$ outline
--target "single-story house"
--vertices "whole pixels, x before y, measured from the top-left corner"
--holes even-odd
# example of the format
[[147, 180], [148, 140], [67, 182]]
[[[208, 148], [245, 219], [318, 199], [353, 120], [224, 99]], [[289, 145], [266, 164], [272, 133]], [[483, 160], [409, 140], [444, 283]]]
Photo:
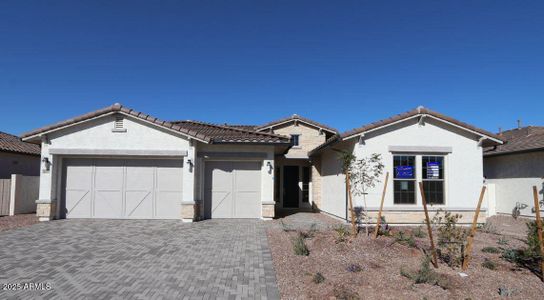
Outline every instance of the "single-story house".
[[[302, 210], [317, 210], [344, 219], [347, 215], [345, 183], [336, 150], [347, 149], [360, 157], [376, 152], [382, 154], [386, 168], [393, 174], [394, 166], [405, 165], [414, 169], [413, 178], [392, 178], [387, 183], [390, 187], [385, 206], [387, 213], [398, 216], [399, 221], [414, 221], [417, 214], [421, 212], [421, 202], [415, 188], [415, 181], [424, 181], [434, 206], [469, 213], [473, 212], [483, 180], [482, 148], [503, 143], [497, 136], [427, 109], [421, 108], [341, 134], [333, 128], [297, 115], [261, 125], [213, 124], [195, 121], [178, 121], [166, 122], [118, 104], [24, 134], [23, 140], [42, 145], [42, 169], [37, 213], [42, 221], [57, 218], [146, 218], [195, 220], [211, 218], [273, 218], [276, 214]], [[423, 175], [427, 161], [439, 166], [439, 177], [428, 178]], [[371, 190], [368, 204], [375, 210], [379, 193]]]
[[32, 143], [24, 142], [17, 136], [9, 134], [4, 132], [0, 132], [0, 179], [9, 179], [12, 174], [19, 174], [29, 176], [38, 176], [40, 171], [40, 146]]
[[[383, 214], [389, 223], [404, 224], [421, 223], [424, 219], [422, 201], [417, 182], [423, 182], [424, 190], [431, 214], [441, 208], [462, 216], [461, 222], [471, 222], [474, 215], [482, 185], [484, 184], [482, 151], [484, 147], [502, 144], [502, 140], [496, 135], [423, 107], [419, 107], [413, 110], [357, 128], [331, 138], [325, 143], [310, 152], [310, 159], [319, 166], [320, 193], [319, 206], [320, 210], [343, 219], [348, 219], [348, 202], [344, 175], [338, 156], [340, 151], [351, 153], [358, 159], [369, 157], [375, 153], [381, 155], [384, 171], [390, 174], [384, 201]], [[367, 211], [371, 217], [377, 217], [384, 183], [382, 178], [381, 183], [368, 190], [366, 195]], [[354, 207], [363, 207], [363, 197], [359, 195], [354, 198]], [[479, 221], [485, 219], [488, 205], [486, 200], [482, 207]]]
[[495, 185], [496, 210], [497, 214], [512, 214], [517, 207], [520, 216], [535, 217], [533, 192], [532, 187], [537, 186], [539, 199], [543, 210], [544, 206], [543, 194], [544, 188], [544, 127], [540, 126], [530, 126], [524, 127], [518, 126], [517, 128], [498, 133], [500, 138], [506, 141], [504, 145], [498, 145], [484, 149], [484, 174], [488, 183]]

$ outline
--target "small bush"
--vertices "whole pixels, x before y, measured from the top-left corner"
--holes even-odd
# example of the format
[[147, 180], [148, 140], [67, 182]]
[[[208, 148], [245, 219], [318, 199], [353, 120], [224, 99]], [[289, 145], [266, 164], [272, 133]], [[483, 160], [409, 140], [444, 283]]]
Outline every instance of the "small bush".
[[498, 241], [496, 242], [500, 245], [508, 245], [509, 242], [508, 241], [505, 237], [500, 237]]
[[482, 267], [492, 270], [495, 270], [496, 268], [496, 263], [486, 258], [482, 263]]
[[337, 234], [336, 243], [340, 243], [346, 241], [350, 234], [348, 229], [346, 226], [340, 225], [334, 228]]
[[280, 220], [281, 227], [282, 225], [282, 230], [285, 232], [289, 232], [296, 231], [288, 225], [282, 220], [281, 222]]
[[495, 247], [487, 246], [489, 247], [484, 247], [482, 250], [482, 252], [489, 253], [501, 253], [501, 250]]
[[317, 232], [316, 224], [314, 223], [312, 223], [309, 230], [305, 231], [300, 231], [299, 234], [300, 235], [305, 239], [310, 239], [314, 237], [316, 232]]
[[516, 249], [504, 249], [502, 253], [501, 258], [505, 259], [507, 261], [518, 264], [519, 263], [523, 260], [523, 255], [522, 250]]
[[493, 234], [497, 234], [497, 230], [494, 225], [492, 225], [488, 220], [487, 222], [483, 224], [479, 224], [478, 227], [478, 228], [481, 232]]
[[498, 294], [502, 297], [510, 297], [515, 295], [516, 291], [515, 289], [504, 287], [499, 287], [498, 290]]
[[539, 239], [538, 238], [538, 233], [537, 228], [536, 221], [532, 221], [527, 223], [527, 236], [526, 240], [527, 248], [525, 252], [525, 256], [530, 259], [535, 260], [539, 260], [541, 259]]
[[422, 238], [426, 237], [426, 233], [423, 230], [421, 226], [419, 226], [413, 231], [413, 235], [418, 238]]
[[335, 286], [333, 290], [333, 294], [336, 299], [343, 300], [353, 300], [360, 299], [360, 297], [358, 293], [349, 289], [345, 286], [341, 285], [342, 286]]
[[310, 252], [305, 243], [303, 236], [299, 235], [297, 235], [297, 237], [293, 239], [293, 248], [295, 255], [306, 256], [308, 256]]
[[444, 289], [448, 289], [448, 281], [439, 274], [433, 271], [430, 266], [430, 261], [431, 261], [430, 257], [426, 255], [423, 258], [421, 262], [420, 268], [416, 273], [411, 273], [401, 268], [400, 273], [403, 276], [413, 280], [415, 284], [419, 284], [423, 283], [428, 284], [440, 286]]
[[380, 226], [378, 229], [378, 234], [381, 235], [386, 236], [390, 236], [391, 234], [391, 229], [389, 225], [386, 220], [385, 216], [381, 216], [380, 219]]
[[416, 243], [412, 235], [406, 235], [404, 232], [400, 231], [395, 236], [395, 241], [401, 244], [403, 244], [412, 247], [416, 247]]
[[446, 263], [452, 268], [460, 266], [463, 258], [464, 244], [468, 232], [463, 228], [457, 225], [462, 216], [458, 214], [451, 214], [451, 212], [439, 210], [433, 218], [432, 223], [439, 228], [437, 228], [438, 233], [437, 238], [437, 252], [441, 260]]
[[312, 280], [315, 284], [319, 284], [325, 281], [325, 277], [319, 272], [318, 272], [313, 276]]
[[362, 267], [360, 265], [356, 264], [351, 264], [347, 267], [347, 271], [350, 272], [351, 272], [355, 273], [360, 272], [362, 271]]

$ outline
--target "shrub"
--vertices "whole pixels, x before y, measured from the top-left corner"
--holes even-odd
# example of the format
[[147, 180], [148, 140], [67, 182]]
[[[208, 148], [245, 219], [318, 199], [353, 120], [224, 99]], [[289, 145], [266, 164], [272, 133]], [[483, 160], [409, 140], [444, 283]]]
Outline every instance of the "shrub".
[[391, 234], [391, 229], [389, 225], [386, 220], [385, 216], [381, 216], [380, 219], [380, 228], [378, 228], [378, 234], [381, 235], [386, 236], [390, 236]]
[[540, 251], [540, 247], [537, 228], [536, 221], [532, 221], [527, 223], [527, 236], [526, 241], [527, 247], [525, 255], [528, 258], [535, 260], [539, 260], [541, 257]]
[[497, 234], [497, 231], [494, 225], [493, 225], [488, 221], [486, 221], [486, 223], [478, 225], [478, 228], [481, 232], [493, 234]]
[[537, 229], [536, 224], [536, 220], [528, 223], [527, 224], [528, 229], [527, 233], [527, 237], [525, 242], [527, 246], [526, 248], [518, 249], [504, 249], [501, 257], [506, 260], [533, 271], [538, 271], [540, 268], [540, 264], [541, 256], [539, 246]]
[[496, 268], [496, 263], [486, 258], [482, 263], [482, 267], [492, 270], [495, 270]]
[[313, 276], [312, 281], [316, 284], [317, 284], [321, 283], [325, 281], [325, 277], [319, 272], [318, 272]]
[[463, 217], [458, 214], [451, 214], [451, 212], [439, 210], [433, 218], [432, 223], [439, 228], [437, 228], [438, 233], [437, 238], [437, 252], [441, 260], [448, 264], [452, 268], [459, 266], [461, 263], [463, 258], [464, 244], [468, 232], [463, 228], [457, 225], [458, 221]]
[[496, 242], [500, 245], [508, 245], [508, 240], [504, 237], [500, 237], [498, 241]]
[[297, 235], [297, 237], [293, 239], [293, 248], [295, 255], [306, 256], [308, 256], [310, 252], [305, 243], [305, 241], [302, 235]]
[[522, 262], [523, 258], [522, 260], [523, 255], [522, 250], [516, 249], [504, 249], [502, 253], [501, 258], [505, 259], [507, 261], [518, 264], [518, 263]]
[[411, 273], [401, 268], [400, 273], [403, 276], [413, 280], [415, 284], [419, 284], [423, 283], [428, 284], [440, 286], [444, 289], [448, 289], [448, 281], [443, 277], [435, 272], [431, 269], [430, 264], [431, 258], [427, 255], [422, 258], [420, 267], [418, 271], [414, 273]]
[[516, 290], [514, 289], [501, 286], [498, 290], [498, 294], [502, 297], [509, 297], [514, 296], [514, 295], [516, 292]]
[[349, 231], [346, 226], [340, 225], [334, 228], [337, 234], [336, 243], [340, 243], [346, 241], [350, 234]]
[[486, 247], [482, 248], [482, 252], [489, 253], [501, 253], [501, 250], [495, 247], [487, 246], [489, 247]]
[[299, 234], [300, 235], [305, 239], [310, 239], [314, 237], [316, 232], [317, 232], [317, 228], [315, 223], [312, 223], [309, 230], [305, 231], [300, 231]]
[[343, 300], [353, 300], [360, 299], [360, 297], [357, 292], [353, 291], [349, 289], [346, 286], [342, 285], [340, 286], [335, 286], [333, 290], [333, 294], [336, 299]]
[[360, 265], [356, 264], [351, 264], [347, 267], [347, 271], [350, 272], [357, 273], [355, 272], [360, 272], [362, 271], [362, 267]]
[[421, 226], [418, 226], [413, 232], [414, 236], [418, 238], [422, 238], [426, 237], [426, 233], [423, 230]]
[[395, 241], [401, 244], [403, 244], [412, 247], [416, 247], [416, 243], [412, 235], [408, 234], [407, 236], [403, 231], [399, 231], [395, 237]]
[[282, 230], [285, 232], [291, 232], [296, 230], [293, 229], [282, 220], [281, 222], [280, 220], [281, 227], [282, 225]]

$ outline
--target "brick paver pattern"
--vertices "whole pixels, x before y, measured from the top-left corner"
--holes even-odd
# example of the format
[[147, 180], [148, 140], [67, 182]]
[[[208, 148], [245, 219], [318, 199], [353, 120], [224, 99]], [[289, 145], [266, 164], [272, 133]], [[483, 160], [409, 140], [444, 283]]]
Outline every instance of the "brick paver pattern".
[[32, 291], [24, 290], [12, 291], [0, 290], [0, 298], [77, 299], [85, 298], [100, 299], [217, 299], [279, 299], [279, 293], [265, 229], [265, 222], [257, 220], [210, 220], [194, 223], [183, 223], [177, 220], [59, 220], [6, 231], [0, 233], [0, 285], [22, 283], [49, 283], [53, 289], [46, 291]]

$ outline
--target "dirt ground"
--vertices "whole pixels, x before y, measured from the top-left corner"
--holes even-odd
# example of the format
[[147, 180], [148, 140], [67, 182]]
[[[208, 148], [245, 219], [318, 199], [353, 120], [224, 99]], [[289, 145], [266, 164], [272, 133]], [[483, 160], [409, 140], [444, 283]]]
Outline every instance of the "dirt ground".
[[20, 227], [27, 226], [38, 223], [38, 218], [35, 213], [31, 214], [23, 214], [11, 216], [4, 216], [0, 217], [0, 232], [3, 231], [11, 229]]
[[[355, 238], [351, 238], [344, 242], [337, 242], [337, 232], [331, 229], [318, 230], [312, 237], [305, 239], [310, 252], [309, 256], [298, 256], [293, 253], [292, 239], [299, 233], [293, 229], [288, 231], [273, 227], [268, 230], [269, 243], [271, 248], [278, 282], [283, 299], [432, 299], [497, 299], [505, 297], [499, 295], [499, 288], [509, 294], [508, 299], [542, 299], [544, 292], [544, 283], [534, 273], [502, 259], [500, 253], [490, 253], [482, 252], [482, 248], [490, 246], [498, 248], [515, 248], [524, 247], [525, 225], [523, 220], [514, 220], [508, 217], [501, 217], [490, 220], [491, 227], [484, 231], [477, 231], [472, 259], [465, 278], [459, 275], [460, 268], [453, 269], [441, 262], [438, 269], [434, 269], [447, 284], [447, 288], [429, 284], [415, 284], [413, 280], [402, 276], [400, 270], [415, 271], [420, 267], [421, 261], [424, 256], [423, 251], [429, 247], [428, 237], [416, 238], [416, 248], [395, 242], [395, 238], [382, 236], [375, 240], [366, 236], [363, 231]], [[496, 270], [485, 268], [481, 265], [487, 258], [496, 264]], [[393, 235], [400, 230], [409, 234], [413, 228], [401, 227], [393, 227]], [[320, 283], [314, 283], [313, 279], [317, 271], [323, 275], [324, 281]], [[347, 271], [351, 264], [358, 264], [362, 270], [358, 272]]]

